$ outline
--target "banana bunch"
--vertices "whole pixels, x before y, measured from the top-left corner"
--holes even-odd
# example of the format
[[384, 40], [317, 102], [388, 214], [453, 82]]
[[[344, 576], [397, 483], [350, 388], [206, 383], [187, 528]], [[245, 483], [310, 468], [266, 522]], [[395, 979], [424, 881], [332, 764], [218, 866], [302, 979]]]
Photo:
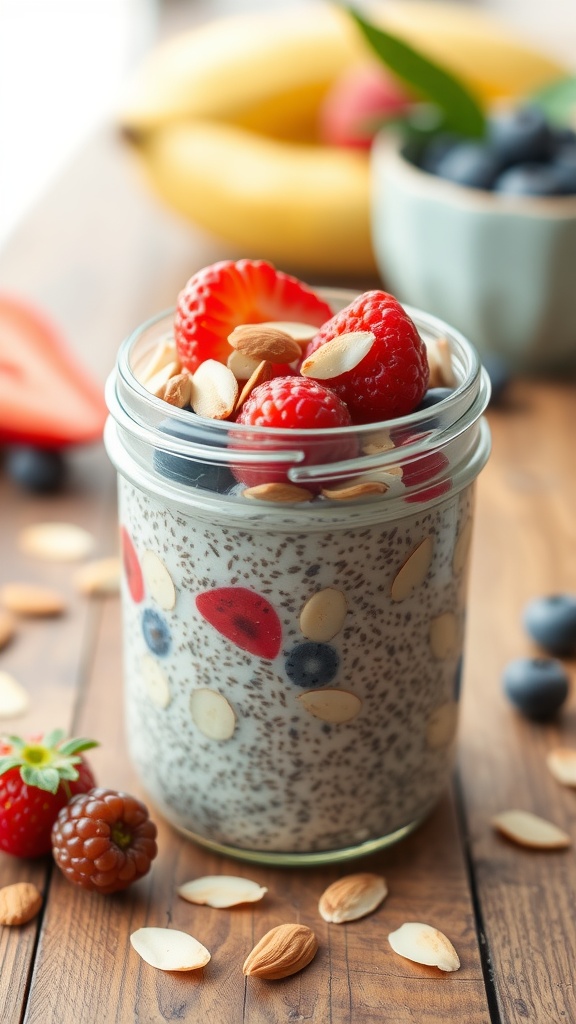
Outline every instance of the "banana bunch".
[[[317, 141], [316, 124], [320, 103], [337, 78], [349, 68], [374, 58], [349, 17], [333, 7], [316, 6], [223, 18], [177, 36], [154, 49], [135, 75], [120, 108], [119, 121], [133, 145], [152, 188], [170, 207], [248, 256], [267, 258], [285, 268], [328, 274], [361, 274], [375, 270], [370, 234], [369, 156], [364, 152], [323, 145]], [[487, 15], [458, 5], [402, 0], [384, 3], [379, 0], [369, 12], [370, 17], [461, 77], [487, 105], [498, 98], [522, 95], [566, 72], [553, 60], [529, 48]]]

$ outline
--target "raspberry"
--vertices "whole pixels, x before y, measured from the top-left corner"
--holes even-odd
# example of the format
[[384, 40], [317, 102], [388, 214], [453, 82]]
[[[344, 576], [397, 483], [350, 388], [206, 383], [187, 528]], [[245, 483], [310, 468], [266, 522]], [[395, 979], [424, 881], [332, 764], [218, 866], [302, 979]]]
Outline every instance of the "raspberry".
[[202, 361], [211, 358], [225, 363], [232, 350], [226, 339], [235, 327], [242, 324], [272, 321], [295, 321], [320, 326], [332, 315], [331, 308], [313, 289], [298, 279], [274, 268], [270, 263], [260, 260], [241, 259], [237, 261], [222, 261], [202, 269], [192, 276], [178, 296], [174, 325], [178, 353], [183, 367], [194, 372]]
[[375, 290], [364, 293], [328, 321], [308, 345], [306, 357], [336, 337], [349, 332], [370, 331], [375, 335], [375, 342], [367, 354], [353, 369], [329, 379], [329, 387], [348, 405], [354, 423], [371, 423], [406, 415], [416, 408], [426, 392], [429, 376], [426, 348], [413, 322], [398, 301], [386, 292]]
[[[293, 376], [273, 379], [257, 386], [244, 404], [237, 418], [238, 423], [251, 426], [300, 430], [321, 429], [352, 425], [348, 408], [332, 391], [316, 382], [299, 376]], [[300, 449], [304, 451], [306, 464], [317, 464], [334, 462], [354, 457], [357, 451], [355, 438], [316, 441], [290, 440], [289, 436], [272, 443], [266, 443], [266, 449], [273, 447], [280, 449]], [[257, 467], [236, 465], [233, 470], [237, 479], [249, 487], [264, 482], [284, 482], [288, 479], [285, 465], [271, 463]], [[243, 443], [243, 447], [258, 449], [262, 447], [260, 438], [255, 435]]]
[[92, 891], [108, 894], [122, 890], [146, 874], [157, 853], [156, 837], [157, 829], [149, 817], [148, 810], [142, 802], [126, 793], [95, 787], [87, 793], [75, 797], [60, 812], [52, 830], [52, 847], [55, 861], [70, 882]]

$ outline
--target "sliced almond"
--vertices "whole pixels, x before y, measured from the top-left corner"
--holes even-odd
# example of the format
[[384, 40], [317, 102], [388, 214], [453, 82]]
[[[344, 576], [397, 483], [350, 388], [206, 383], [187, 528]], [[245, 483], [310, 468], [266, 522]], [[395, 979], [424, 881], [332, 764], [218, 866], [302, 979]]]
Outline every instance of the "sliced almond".
[[454, 574], [458, 575], [463, 571], [466, 566], [470, 549], [472, 536], [472, 519], [469, 517], [463, 525], [456, 540], [453, 553], [452, 566]]
[[190, 708], [192, 718], [198, 729], [208, 738], [219, 741], [225, 741], [231, 738], [236, 726], [236, 714], [226, 698], [217, 692], [208, 688], [202, 688], [193, 691], [190, 698]]
[[27, 882], [19, 882], [2, 887], [0, 891], [0, 925], [13, 926], [19, 926], [31, 920], [39, 911], [43, 902], [41, 893], [33, 883]]
[[28, 693], [13, 676], [6, 672], [0, 671], [0, 719], [7, 719], [17, 717], [27, 712], [30, 706], [30, 699]]
[[121, 569], [121, 560], [115, 556], [90, 561], [77, 571], [74, 577], [74, 583], [79, 592], [88, 596], [105, 596], [117, 593], [120, 587]]
[[3, 586], [0, 591], [0, 601], [6, 609], [18, 615], [34, 617], [54, 616], [62, 614], [66, 608], [66, 600], [60, 592], [51, 588], [33, 584], [13, 582]]
[[322, 345], [311, 355], [304, 360], [301, 367], [301, 375], [321, 380], [328, 380], [354, 369], [369, 352], [376, 339], [374, 334], [369, 331], [358, 331], [340, 335]]
[[46, 522], [32, 525], [23, 529], [18, 536], [18, 545], [21, 551], [27, 555], [47, 561], [62, 562], [71, 562], [80, 560], [87, 557], [91, 552], [95, 543], [93, 535], [86, 530], [74, 524], [63, 522]]
[[287, 321], [268, 321], [260, 324], [261, 327], [272, 327], [282, 331], [290, 336], [301, 346], [305, 345], [315, 337], [320, 328], [317, 326], [301, 322]]
[[300, 358], [301, 350], [297, 342], [289, 335], [275, 327], [265, 326], [261, 324], [246, 324], [236, 327], [228, 337], [229, 345], [251, 359], [270, 362], [276, 364], [290, 363]]
[[242, 406], [257, 386], [271, 379], [273, 375], [273, 367], [271, 363], [266, 361], [259, 362], [254, 371], [244, 385], [236, 401], [235, 412], [239, 411]]
[[324, 497], [330, 500], [336, 500], [340, 501], [355, 500], [379, 494], [385, 493], [389, 488], [387, 484], [382, 480], [362, 480], [362, 481], [349, 484], [344, 484], [338, 487], [322, 488], [321, 492]]
[[431, 649], [434, 657], [440, 660], [457, 655], [459, 651], [459, 636], [458, 621], [455, 615], [450, 612], [446, 612], [431, 621], [429, 633]]
[[144, 386], [151, 394], [158, 398], [163, 398], [169, 381], [180, 372], [180, 365], [178, 361], [174, 361], [169, 363], [160, 370], [145, 382]]
[[306, 926], [299, 924], [283, 924], [272, 929], [263, 936], [245, 960], [243, 967], [243, 974], [273, 981], [293, 975], [308, 965], [314, 957], [318, 948], [318, 941], [313, 931]]
[[261, 900], [268, 890], [255, 882], [239, 876], [217, 875], [200, 877], [180, 885], [177, 890], [178, 895], [189, 902], [218, 909], [222, 909], [246, 903], [252, 903]]
[[562, 830], [552, 823], [528, 811], [514, 809], [502, 812], [492, 819], [492, 824], [494, 828], [509, 839], [520, 845], [536, 849], [562, 849], [571, 845], [570, 837]]
[[[362, 446], [362, 450], [364, 454], [378, 454], [392, 450], [395, 446], [394, 442], [391, 438], [389, 431], [385, 430], [381, 430], [369, 437]], [[386, 472], [391, 472], [388, 468]]]
[[453, 368], [451, 351], [449, 343], [445, 337], [426, 339], [426, 346], [430, 375], [428, 387], [433, 388], [442, 387], [453, 388], [457, 383]]
[[383, 901], [388, 893], [386, 881], [382, 876], [367, 872], [352, 874], [344, 877], [331, 884], [323, 893], [318, 904], [319, 913], [326, 922], [338, 924], [359, 919], [373, 912]]
[[439, 930], [429, 925], [418, 922], [407, 922], [388, 936], [391, 947], [399, 955], [417, 963], [436, 967], [448, 973], [460, 969], [460, 962], [457, 952], [448, 938]]
[[449, 745], [453, 740], [457, 732], [458, 718], [458, 704], [454, 701], [448, 701], [433, 710], [429, 717], [426, 728], [426, 736], [428, 747], [436, 750]]
[[10, 641], [16, 633], [16, 623], [12, 615], [7, 612], [0, 609], [0, 650], [4, 648]]
[[226, 365], [231, 370], [238, 381], [248, 381], [258, 368], [262, 361], [250, 358], [243, 353], [237, 350], [233, 350], [228, 357]]
[[246, 489], [242, 493], [243, 497], [250, 499], [278, 503], [295, 503], [311, 501], [314, 497], [313, 493], [305, 488], [289, 483], [272, 482], [256, 485]]
[[171, 576], [164, 563], [154, 551], [147, 549], [143, 554], [141, 560], [142, 572], [151, 597], [165, 610], [172, 610], [176, 603], [176, 589]]
[[192, 408], [197, 415], [210, 419], [223, 420], [229, 418], [234, 410], [238, 396], [238, 384], [231, 370], [227, 367], [215, 360], [209, 359], [202, 362], [191, 379], [191, 396], [190, 401]]
[[178, 359], [175, 341], [173, 337], [169, 336], [159, 341], [148, 358], [141, 369], [137, 367], [136, 374], [139, 381], [144, 385], [169, 364], [176, 363]]
[[343, 627], [347, 612], [347, 600], [344, 592], [334, 587], [329, 587], [314, 593], [301, 610], [299, 622], [301, 631], [307, 639], [319, 642], [326, 642], [333, 638]]
[[169, 971], [188, 971], [198, 969], [205, 966], [211, 960], [211, 954], [197, 939], [187, 933], [174, 929], [155, 927], [143, 927], [132, 933], [130, 939], [132, 946], [142, 959], [151, 966], [160, 970]]
[[191, 378], [189, 372], [184, 372], [172, 376], [168, 381], [165, 387], [162, 397], [165, 402], [177, 408], [183, 408], [190, 403], [191, 387]]
[[325, 722], [336, 725], [348, 722], [355, 718], [361, 710], [362, 702], [357, 695], [347, 690], [334, 688], [324, 688], [316, 690], [307, 691], [299, 695], [297, 699], [307, 711], [315, 717]]
[[394, 602], [401, 602], [411, 595], [413, 591], [421, 585], [426, 577], [431, 563], [433, 551], [433, 539], [429, 536], [423, 540], [412, 550], [394, 578], [391, 589], [391, 597]]
[[576, 749], [566, 748], [555, 748], [547, 755], [546, 762], [548, 767], [552, 775], [562, 784], [569, 787], [576, 787]]
[[140, 668], [142, 675], [150, 700], [158, 707], [164, 709], [171, 703], [171, 692], [169, 682], [162, 668], [156, 660], [150, 654], [144, 654], [141, 659], [140, 664]]

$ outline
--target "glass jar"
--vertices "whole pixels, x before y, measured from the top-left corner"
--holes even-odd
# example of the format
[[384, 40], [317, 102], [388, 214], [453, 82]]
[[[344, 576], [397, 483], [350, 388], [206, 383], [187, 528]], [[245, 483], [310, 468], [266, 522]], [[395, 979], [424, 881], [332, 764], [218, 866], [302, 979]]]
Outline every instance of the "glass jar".
[[[110, 413], [105, 436], [108, 453], [119, 473], [119, 512], [124, 569], [123, 598], [126, 727], [130, 753], [147, 794], [160, 813], [189, 837], [211, 849], [247, 860], [289, 865], [336, 862], [378, 850], [411, 832], [434, 807], [450, 778], [456, 739], [466, 601], [466, 577], [472, 527], [474, 481], [489, 455], [489, 431], [483, 416], [490, 388], [475, 351], [461, 335], [433, 317], [408, 309], [424, 340], [448, 339], [458, 386], [439, 404], [386, 423], [314, 431], [256, 428], [205, 419], [156, 399], [138, 382], [137, 371], [162, 338], [171, 335], [172, 313], [165, 313], [138, 328], [123, 344], [106, 390]], [[263, 501], [253, 484], [272, 478], [295, 483], [310, 500]], [[350, 301], [352, 293], [324, 291], [335, 312]]]

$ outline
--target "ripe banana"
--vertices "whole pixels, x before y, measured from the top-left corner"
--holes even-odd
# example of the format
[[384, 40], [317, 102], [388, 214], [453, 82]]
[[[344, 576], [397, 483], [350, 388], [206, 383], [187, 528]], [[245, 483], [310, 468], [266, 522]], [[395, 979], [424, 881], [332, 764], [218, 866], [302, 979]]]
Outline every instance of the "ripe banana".
[[356, 274], [374, 270], [369, 227], [369, 166], [364, 154], [350, 150], [280, 142], [233, 125], [199, 121], [169, 125], [150, 134], [141, 145], [145, 170], [160, 196], [196, 224], [230, 241], [248, 257], [267, 257], [286, 269]]
[[[122, 103], [118, 119], [133, 140], [152, 186], [166, 202], [197, 224], [239, 247], [244, 255], [266, 257], [287, 268], [312, 271], [361, 274], [375, 270], [369, 227], [369, 171], [367, 154], [322, 146], [315, 141], [317, 112], [321, 100], [337, 77], [350, 66], [374, 58], [349, 17], [332, 7], [318, 6], [304, 12], [298, 9], [243, 15], [220, 19], [161, 44], [143, 64]], [[384, 3], [378, 0], [369, 12], [371, 17], [459, 75], [487, 103], [499, 97], [523, 94], [564, 73], [559, 64], [527, 47], [485, 14], [455, 5], [405, 0]]]

